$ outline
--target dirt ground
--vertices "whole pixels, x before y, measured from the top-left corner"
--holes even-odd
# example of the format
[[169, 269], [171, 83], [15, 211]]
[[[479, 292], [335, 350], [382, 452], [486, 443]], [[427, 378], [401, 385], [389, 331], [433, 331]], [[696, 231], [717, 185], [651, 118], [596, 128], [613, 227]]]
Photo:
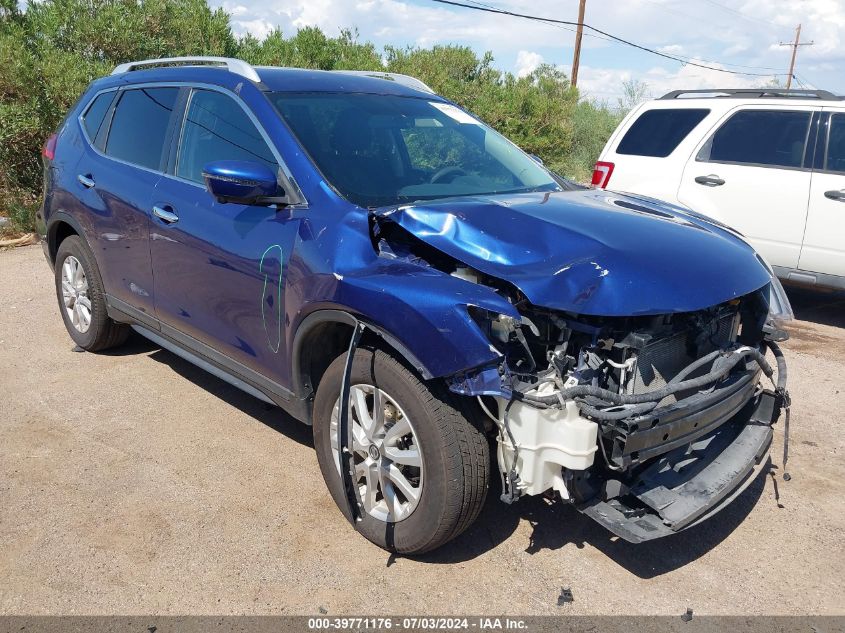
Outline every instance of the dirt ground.
[[[845, 294], [790, 291], [798, 319], [786, 349], [793, 406], [789, 483], [764, 472], [728, 509], [705, 523], [673, 537], [637, 546], [620, 541], [572, 508], [528, 498], [508, 508], [491, 495], [479, 520], [459, 539], [421, 560], [392, 557], [357, 535], [335, 508], [323, 484], [311, 444], [310, 429], [138, 337], [110, 354], [75, 353], [58, 313], [51, 275], [38, 245], [0, 253], [0, 614], [319, 614], [322, 607], [330, 614], [682, 614], [688, 606], [698, 614], [845, 614], [842, 587], [845, 580], [845, 497], [842, 493], [845, 392]], [[562, 586], [571, 588], [575, 602], [558, 608], [557, 599]], [[781, 424], [771, 460], [781, 466]]]

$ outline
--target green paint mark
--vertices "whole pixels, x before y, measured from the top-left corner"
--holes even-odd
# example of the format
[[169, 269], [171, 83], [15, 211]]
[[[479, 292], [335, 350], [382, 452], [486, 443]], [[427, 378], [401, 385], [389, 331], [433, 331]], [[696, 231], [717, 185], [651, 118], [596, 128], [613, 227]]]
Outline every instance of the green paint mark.
[[269, 275], [264, 272], [264, 281], [261, 300], [261, 312], [262, 320], [269, 347], [274, 353], [278, 353], [281, 341], [282, 309], [282, 305], [283, 255], [282, 246], [275, 244], [268, 247], [262, 255], [259, 265], [259, 272], [263, 272], [264, 262], [268, 254], [274, 249], [278, 250], [279, 263], [278, 284], [276, 302], [276, 312], [277, 328], [274, 344], [272, 335], [267, 326], [267, 318], [265, 314], [265, 305], [267, 302], [267, 288]]

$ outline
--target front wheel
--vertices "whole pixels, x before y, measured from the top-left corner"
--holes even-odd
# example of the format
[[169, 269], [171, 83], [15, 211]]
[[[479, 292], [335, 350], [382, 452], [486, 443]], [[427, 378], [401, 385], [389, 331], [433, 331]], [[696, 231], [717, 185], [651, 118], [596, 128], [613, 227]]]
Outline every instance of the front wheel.
[[[399, 361], [383, 351], [359, 349], [355, 354], [351, 373], [349, 411], [355, 473], [355, 483], [362, 505], [362, 520], [356, 523], [356, 529], [369, 540], [387, 550], [405, 554], [419, 554], [439, 547], [465, 530], [477, 516], [485, 500], [488, 484], [489, 448], [481, 427], [462, 414], [457, 399], [444, 389], [423, 383]], [[345, 507], [338, 457], [338, 424], [341, 383], [347, 356], [343, 355], [332, 363], [321, 380], [315, 400], [313, 433], [320, 468], [332, 496], [340, 508]]]

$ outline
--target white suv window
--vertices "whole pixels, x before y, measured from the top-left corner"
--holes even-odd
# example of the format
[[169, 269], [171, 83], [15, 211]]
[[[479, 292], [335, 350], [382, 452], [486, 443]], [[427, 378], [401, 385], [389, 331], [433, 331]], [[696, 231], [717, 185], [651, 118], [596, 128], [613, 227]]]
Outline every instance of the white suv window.
[[753, 109], [741, 111], [735, 114], [720, 127], [700, 150], [696, 160], [702, 162], [730, 163], [777, 167], [800, 168], [803, 164], [812, 111], [768, 110]]
[[620, 142], [616, 151], [618, 154], [657, 157], [665, 157], [670, 155], [687, 136], [709, 113], [710, 109], [689, 109], [655, 109], [644, 112], [630, 127]]
[[826, 160], [824, 170], [845, 173], [845, 114], [834, 114], [831, 118]]

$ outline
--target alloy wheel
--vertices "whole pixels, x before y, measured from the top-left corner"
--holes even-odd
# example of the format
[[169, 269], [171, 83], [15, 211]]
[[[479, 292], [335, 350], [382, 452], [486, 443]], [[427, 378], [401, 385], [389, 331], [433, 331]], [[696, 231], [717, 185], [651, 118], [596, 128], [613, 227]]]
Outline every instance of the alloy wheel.
[[88, 281], [82, 265], [76, 257], [69, 255], [64, 261], [62, 267], [61, 286], [64, 306], [71, 323], [76, 330], [81, 333], [87, 332], [91, 324], [92, 306], [88, 293]]
[[[374, 518], [387, 522], [398, 522], [410, 516], [419, 504], [423, 485], [423, 471], [421, 450], [411, 422], [402, 409], [389, 394], [372, 385], [358, 384], [350, 388], [349, 412], [355, 480], [365, 511]], [[339, 473], [338, 436], [339, 398], [332, 412], [330, 432], [333, 457]]]

